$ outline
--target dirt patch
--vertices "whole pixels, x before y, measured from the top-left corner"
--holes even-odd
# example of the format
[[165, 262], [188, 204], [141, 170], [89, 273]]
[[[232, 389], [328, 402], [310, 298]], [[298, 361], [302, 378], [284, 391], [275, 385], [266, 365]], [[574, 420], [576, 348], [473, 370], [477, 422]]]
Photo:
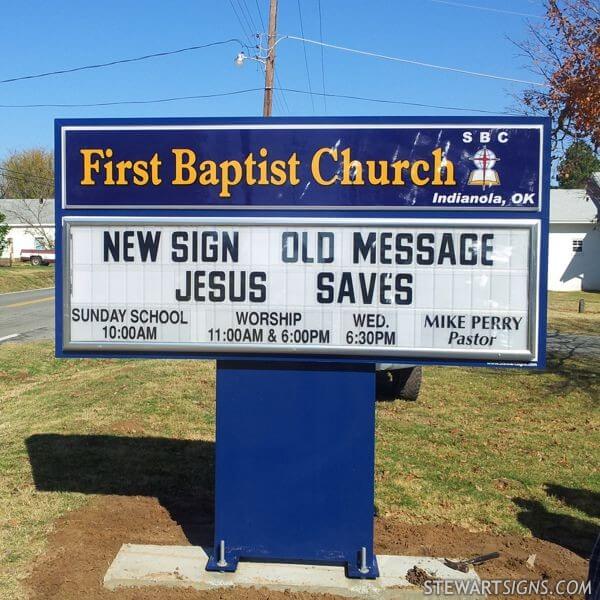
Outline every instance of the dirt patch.
[[415, 566], [408, 570], [406, 574], [406, 580], [410, 583], [415, 586], [421, 587], [428, 581], [435, 579], [428, 573], [423, 569], [415, 565]]
[[[37, 561], [27, 583], [34, 600], [69, 600], [84, 597], [89, 600], [181, 600], [189, 598], [213, 600], [324, 600], [333, 596], [258, 590], [223, 590], [207, 591], [154, 589], [107, 591], [102, 586], [103, 576], [123, 543], [154, 544], [188, 544], [189, 533], [192, 528], [198, 538], [209, 538], [212, 525], [209, 510], [194, 506], [180, 506], [174, 511], [172, 503], [167, 511], [156, 499], [145, 497], [104, 496], [92, 501], [89, 505], [58, 520], [54, 532], [49, 538], [47, 551]], [[442, 557], [465, 558], [498, 550], [502, 556], [477, 568], [481, 578], [584, 579], [587, 573], [587, 561], [562, 547], [538, 539], [474, 533], [458, 527], [411, 526], [389, 519], [378, 519], [376, 523], [376, 553], [384, 554], [424, 555]], [[533, 569], [527, 566], [527, 559], [532, 553], [537, 555]]]
[[192, 531], [198, 539], [205, 540], [212, 525], [209, 518], [203, 519], [202, 509], [181, 504], [174, 511], [174, 503], [169, 502], [169, 508], [176, 516], [176, 522], [170, 514], [156, 499], [144, 497], [105, 496], [92, 501], [87, 507], [73, 512], [58, 520], [44, 555], [39, 558], [27, 583], [32, 600], [72, 600], [83, 598], [91, 600], [185, 600], [189, 598], [207, 600], [304, 600], [334, 598], [333, 596], [242, 589], [222, 591], [169, 590], [164, 588], [148, 589], [123, 589], [113, 592], [104, 589], [102, 583], [104, 575], [123, 543], [185, 545], [190, 543], [183, 530]]
[[[562, 579], [586, 579], [588, 562], [576, 554], [558, 545], [535, 538], [527, 538], [511, 535], [495, 535], [477, 532], [471, 532], [459, 527], [450, 525], [438, 526], [423, 525], [411, 526], [392, 520], [378, 519], [375, 524], [376, 553], [403, 555], [432, 556], [454, 559], [463, 559], [498, 551], [501, 556], [475, 568], [481, 578], [539, 579], [543, 578], [555, 581]], [[537, 554], [533, 567], [528, 566], [527, 561], [532, 554]]]
[[110, 428], [112, 433], [123, 434], [129, 435], [143, 433], [145, 430], [145, 426], [141, 421], [133, 419], [128, 419], [124, 420], [121, 420], [111, 423]]

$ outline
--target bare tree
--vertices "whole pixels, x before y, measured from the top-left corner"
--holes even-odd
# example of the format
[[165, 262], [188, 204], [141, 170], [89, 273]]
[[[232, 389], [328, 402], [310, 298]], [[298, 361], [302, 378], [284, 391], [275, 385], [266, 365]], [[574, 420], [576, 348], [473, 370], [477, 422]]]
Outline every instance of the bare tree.
[[53, 197], [54, 191], [53, 152], [41, 148], [35, 148], [11, 153], [4, 160], [0, 161], [0, 190], [5, 198], [22, 198], [48, 199]]
[[3, 209], [7, 217], [12, 217], [28, 226], [27, 231], [40, 241], [42, 246], [46, 249], [50, 249], [54, 248], [55, 242], [53, 234], [53, 228], [48, 228], [45, 216], [48, 212], [46, 206], [53, 201], [46, 199], [41, 200], [29, 199], [20, 199], [13, 208], [7, 207]]
[[552, 120], [552, 136], [555, 150], [562, 149], [566, 140], [588, 140], [596, 152], [600, 146], [600, 11], [596, 0], [545, 0], [546, 17], [541, 24], [529, 24], [529, 39], [517, 44], [529, 60], [531, 69], [543, 79], [546, 88], [531, 88], [524, 91], [521, 99], [529, 113], [549, 115]]
[[54, 237], [44, 225], [46, 220], [43, 216], [48, 213], [47, 205], [53, 201], [54, 189], [53, 153], [40, 147], [28, 150], [11, 153], [7, 158], [0, 162], [0, 195], [5, 198], [12, 198], [21, 200], [11, 208], [5, 208], [7, 216], [15, 218], [27, 225], [30, 232], [41, 241], [43, 246], [48, 249], [54, 247]]

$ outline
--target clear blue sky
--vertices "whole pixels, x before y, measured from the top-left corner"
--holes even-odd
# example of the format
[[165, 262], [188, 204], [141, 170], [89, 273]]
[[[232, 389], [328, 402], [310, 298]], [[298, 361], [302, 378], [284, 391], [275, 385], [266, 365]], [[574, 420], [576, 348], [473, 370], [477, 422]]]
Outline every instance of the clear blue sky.
[[[0, 26], [1, 79], [142, 55], [231, 38], [245, 38], [229, 0], [146, 0], [142, 2], [106, 0], [102, 3], [36, 0], [28, 2], [6, 2]], [[466, 7], [433, 0], [321, 0], [323, 41], [420, 61], [529, 80], [538, 78], [526, 69], [525, 60], [508, 38], [519, 40], [526, 36], [526, 20], [521, 16]], [[0, 104], [77, 103], [150, 99], [230, 91], [263, 86], [263, 76], [254, 62], [238, 70], [232, 62], [240, 46], [230, 44], [188, 53], [102, 69], [0, 85]], [[469, 107], [504, 112], [516, 106], [511, 95], [523, 89], [522, 85], [386, 61], [324, 49], [325, 92], [435, 104]], [[0, 159], [9, 151], [36, 146], [51, 147], [54, 117], [255, 116], [262, 114], [262, 92], [229, 97], [137, 106], [81, 108], [0, 108]], [[290, 115], [457, 115], [469, 112], [379, 104], [336, 98], [315, 98], [314, 114], [309, 96], [285, 93]], [[283, 87], [309, 90], [302, 43], [286, 39], [277, 46], [277, 70]], [[454, 0], [458, 3], [500, 10], [542, 15], [541, 0]], [[300, 35], [297, 0], [280, 0], [278, 34]], [[319, 40], [318, 0], [301, 0], [305, 37]], [[306, 47], [313, 91], [322, 91], [321, 50], [315, 46]], [[231, 0], [236, 8], [247, 5], [258, 28], [257, 2], [266, 21], [268, 0]], [[289, 114], [279, 101], [273, 114], [285, 116]]]

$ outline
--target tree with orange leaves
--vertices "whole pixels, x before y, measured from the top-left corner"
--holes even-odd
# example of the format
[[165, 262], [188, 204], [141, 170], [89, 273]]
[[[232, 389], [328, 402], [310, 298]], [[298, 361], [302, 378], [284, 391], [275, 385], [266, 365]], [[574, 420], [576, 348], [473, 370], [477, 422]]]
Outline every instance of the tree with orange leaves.
[[529, 112], [536, 114], [548, 114], [552, 119], [552, 136], [555, 148], [561, 148], [566, 140], [589, 140], [596, 151], [600, 148], [600, 10], [597, 0], [545, 0], [546, 17], [541, 25], [530, 25], [529, 30], [531, 37], [527, 42], [518, 44], [531, 61], [531, 69], [542, 77], [546, 85], [543, 89], [528, 89], [524, 92], [522, 100]]

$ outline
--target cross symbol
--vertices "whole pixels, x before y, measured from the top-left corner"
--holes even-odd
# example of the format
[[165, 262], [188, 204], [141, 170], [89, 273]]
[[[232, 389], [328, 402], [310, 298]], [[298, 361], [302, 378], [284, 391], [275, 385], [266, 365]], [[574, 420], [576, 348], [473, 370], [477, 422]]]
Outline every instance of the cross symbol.
[[486, 173], [489, 163], [496, 161], [501, 159], [497, 158], [498, 157], [492, 158], [488, 152], [486, 145], [484, 145], [482, 151], [481, 155], [476, 159], [481, 162], [482, 166], [483, 178], [482, 177], [483, 183], [482, 187], [485, 188], [487, 179]]
[[483, 181], [485, 182], [486, 180], [486, 170], [488, 162], [488, 152], [486, 147], [484, 144], [482, 155], [480, 159], [482, 161], [483, 169]]

